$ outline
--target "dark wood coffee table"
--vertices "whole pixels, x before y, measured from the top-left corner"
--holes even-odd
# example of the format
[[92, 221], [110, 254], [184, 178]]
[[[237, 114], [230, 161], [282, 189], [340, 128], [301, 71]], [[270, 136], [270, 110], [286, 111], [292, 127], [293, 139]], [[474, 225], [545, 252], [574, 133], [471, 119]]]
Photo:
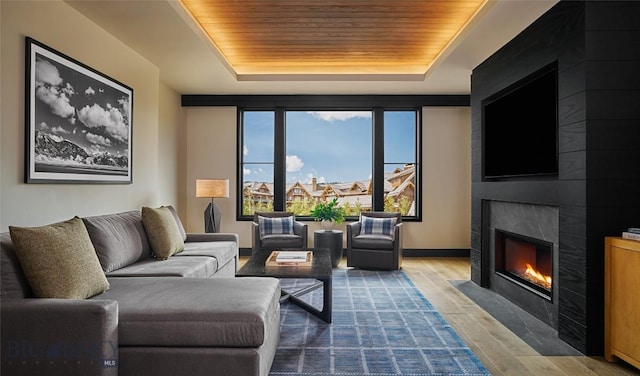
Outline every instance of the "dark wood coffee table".
[[[313, 315], [328, 323], [331, 323], [332, 315], [332, 267], [329, 249], [314, 249], [313, 253], [312, 266], [265, 266], [265, 263], [272, 251], [270, 250], [258, 250], [236, 273], [236, 277], [271, 277], [283, 279], [289, 278], [314, 279], [319, 282], [297, 291], [290, 292], [282, 290], [281, 302], [288, 300], [302, 308]], [[318, 309], [298, 297], [321, 287], [323, 288], [323, 302], [322, 309]]]

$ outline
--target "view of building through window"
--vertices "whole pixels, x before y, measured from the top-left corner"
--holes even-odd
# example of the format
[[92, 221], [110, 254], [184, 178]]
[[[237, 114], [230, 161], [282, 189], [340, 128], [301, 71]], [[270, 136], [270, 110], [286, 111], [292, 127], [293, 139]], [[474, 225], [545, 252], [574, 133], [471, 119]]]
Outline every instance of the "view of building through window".
[[[372, 111], [286, 111], [284, 129], [284, 169], [285, 188], [284, 196], [285, 210], [293, 212], [300, 216], [307, 216], [316, 203], [330, 201], [336, 197], [348, 216], [357, 216], [360, 212], [373, 210], [372, 189], [374, 132]], [[273, 111], [244, 111], [242, 118], [243, 215], [251, 215], [256, 211], [284, 210], [274, 207], [275, 156], [275, 115]], [[384, 178], [384, 207], [376, 210], [398, 211], [407, 216], [415, 216], [416, 168], [416, 142], [417, 126], [416, 111], [388, 111], [384, 117]]]

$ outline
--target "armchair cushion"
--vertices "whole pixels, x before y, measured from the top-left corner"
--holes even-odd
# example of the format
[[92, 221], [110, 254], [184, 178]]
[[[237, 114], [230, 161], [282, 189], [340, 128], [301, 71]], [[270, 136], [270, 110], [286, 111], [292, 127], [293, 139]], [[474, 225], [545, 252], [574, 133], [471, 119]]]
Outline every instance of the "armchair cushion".
[[362, 234], [355, 236], [352, 240], [352, 247], [360, 249], [373, 249], [390, 250], [394, 248], [394, 238], [391, 236], [383, 234]]
[[301, 236], [292, 234], [278, 234], [276, 235], [269, 235], [265, 236], [262, 240], [262, 247], [266, 249], [275, 249], [282, 248], [286, 249], [299, 248], [304, 248]]
[[392, 237], [394, 233], [394, 227], [396, 223], [396, 218], [379, 218], [363, 216], [361, 218], [361, 227], [360, 234], [367, 235], [378, 234], [390, 236]]
[[36, 297], [44, 298], [85, 299], [108, 290], [109, 286], [84, 223], [78, 216], [69, 220], [45, 226], [28, 228], [9, 226], [11, 238], [16, 247], [16, 254], [25, 274], [26, 278]]
[[260, 216], [258, 218], [259, 221], [260, 237], [263, 241], [267, 236], [276, 235], [293, 235], [293, 223], [294, 221], [293, 216], [283, 217], [276, 217], [272, 218]]

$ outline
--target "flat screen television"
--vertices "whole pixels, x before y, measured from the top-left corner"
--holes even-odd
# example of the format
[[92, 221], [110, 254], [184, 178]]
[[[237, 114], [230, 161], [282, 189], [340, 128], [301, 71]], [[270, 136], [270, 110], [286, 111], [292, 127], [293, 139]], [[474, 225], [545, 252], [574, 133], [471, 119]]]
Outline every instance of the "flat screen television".
[[553, 63], [537, 71], [482, 101], [482, 170], [484, 179], [496, 179], [558, 175], [558, 103], [557, 64]]

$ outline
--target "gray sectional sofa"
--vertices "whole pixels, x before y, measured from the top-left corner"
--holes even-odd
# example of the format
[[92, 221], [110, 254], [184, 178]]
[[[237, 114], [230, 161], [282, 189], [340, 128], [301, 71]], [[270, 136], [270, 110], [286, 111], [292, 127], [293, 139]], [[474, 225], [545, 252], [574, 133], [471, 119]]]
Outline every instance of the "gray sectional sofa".
[[236, 234], [186, 234], [177, 216], [176, 222], [184, 241], [184, 251], [163, 260], [153, 258], [140, 210], [121, 213], [82, 218], [109, 284], [109, 290], [86, 299], [35, 298], [23, 271], [9, 233], [0, 234], [0, 261], [1, 375], [267, 375], [272, 364], [280, 333], [280, 282], [271, 278], [234, 278], [238, 260], [238, 239]]

